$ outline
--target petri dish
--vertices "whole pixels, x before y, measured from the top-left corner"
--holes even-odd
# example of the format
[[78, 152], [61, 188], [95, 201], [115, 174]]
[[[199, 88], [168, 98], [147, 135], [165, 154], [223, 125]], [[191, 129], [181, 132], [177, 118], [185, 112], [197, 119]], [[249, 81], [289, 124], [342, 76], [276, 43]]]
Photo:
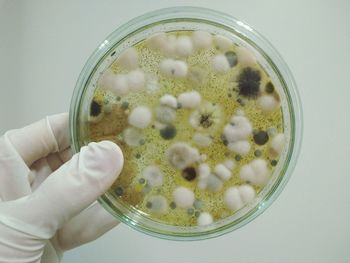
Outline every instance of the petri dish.
[[110, 189], [99, 198], [101, 205], [120, 221], [142, 232], [161, 238], [176, 240], [196, 240], [214, 237], [230, 232], [248, 223], [264, 211], [277, 197], [287, 183], [298, 158], [302, 137], [302, 109], [295, 81], [285, 62], [269, 42], [249, 25], [221, 12], [197, 7], [175, 7], [154, 11], [135, 18], [117, 29], [101, 43], [88, 60], [79, 77], [72, 98], [70, 112], [70, 128], [72, 147], [75, 152], [92, 141], [111, 140], [120, 146], [124, 154], [125, 162], [123, 170]]

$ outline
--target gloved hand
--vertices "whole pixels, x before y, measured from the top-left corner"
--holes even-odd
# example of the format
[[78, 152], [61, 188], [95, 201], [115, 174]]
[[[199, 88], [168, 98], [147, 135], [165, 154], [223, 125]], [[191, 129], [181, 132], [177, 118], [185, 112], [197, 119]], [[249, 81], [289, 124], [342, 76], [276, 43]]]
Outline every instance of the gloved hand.
[[95, 201], [115, 180], [123, 167], [123, 156], [119, 147], [114, 143], [107, 141], [92, 143], [82, 148], [79, 154], [75, 154], [71, 159], [68, 134], [68, 114], [61, 114], [52, 116], [21, 129], [7, 132], [0, 140], [0, 262], [47, 262], [52, 263], [59, 262], [64, 251], [78, 246], [95, 239], [119, 223]]

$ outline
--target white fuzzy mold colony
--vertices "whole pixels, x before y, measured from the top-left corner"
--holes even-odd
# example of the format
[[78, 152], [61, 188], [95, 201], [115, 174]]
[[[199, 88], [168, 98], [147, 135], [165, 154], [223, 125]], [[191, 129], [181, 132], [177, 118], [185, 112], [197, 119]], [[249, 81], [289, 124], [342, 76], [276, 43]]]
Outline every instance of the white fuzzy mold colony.
[[205, 31], [180, 31], [167, 33], [163, 32], [154, 35], [130, 48], [125, 49], [108, 69], [101, 73], [90, 109], [89, 116], [91, 139], [96, 140], [110, 139], [120, 145], [124, 153], [125, 163], [124, 170], [111, 189], [114, 194], [151, 217], [169, 224], [206, 227], [216, 221], [231, 215], [243, 207], [252, 203], [257, 195], [270, 179], [287, 142], [283, 129], [283, 121], [278, 90], [250, 50], [235, 43], [227, 36], [215, 35]]

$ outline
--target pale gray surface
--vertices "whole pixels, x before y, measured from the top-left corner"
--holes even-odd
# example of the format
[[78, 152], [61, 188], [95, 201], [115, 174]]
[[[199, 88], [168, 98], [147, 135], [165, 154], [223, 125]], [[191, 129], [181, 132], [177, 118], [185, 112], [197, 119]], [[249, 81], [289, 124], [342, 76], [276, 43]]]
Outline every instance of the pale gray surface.
[[26, 1], [0, 0], [0, 70], [1, 88], [0, 103], [1, 133], [10, 128], [22, 126], [46, 115], [68, 110], [73, 88], [78, 75], [89, 55], [106, 36], [121, 24], [142, 13], [163, 7], [179, 5], [195, 5], [212, 8], [229, 13], [249, 23], [268, 38], [283, 56], [293, 72], [299, 87], [304, 109], [305, 122], [303, 147], [297, 166], [287, 187], [278, 199], [266, 212], [251, 223], [234, 232], [219, 238], [198, 242], [171, 242], [149, 237], [121, 225], [97, 241], [65, 254], [63, 262], [85, 263], [96, 262], [199, 262], [203, 263], [228, 262], [350, 262], [350, 228], [349, 224], [350, 212], [349, 172], [350, 154], [350, 124], [349, 120], [350, 104], [350, 51], [350, 2], [346, 0], [310, 1], [226, 1], [222, 0], [174, 1], [144, 1], [140, 0], [114, 1]]

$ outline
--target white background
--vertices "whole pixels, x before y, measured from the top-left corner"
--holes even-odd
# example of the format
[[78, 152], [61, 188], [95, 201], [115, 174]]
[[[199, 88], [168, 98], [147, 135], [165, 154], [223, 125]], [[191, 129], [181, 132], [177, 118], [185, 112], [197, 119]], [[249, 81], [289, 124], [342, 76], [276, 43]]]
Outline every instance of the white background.
[[114, 1], [32, 1], [0, 0], [0, 132], [27, 124], [48, 115], [69, 110], [70, 98], [77, 78], [88, 57], [104, 38], [117, 27], [134, 17], [158, 8], [179, 5], [194, 5], [216, 9], [230, 14], [250, 24], [269, 39], [285, 59], [293, 73], [299, 87], [304, 110], [304, 140], [298, 164], [286, 188], [270, 208], [255, 220], [237, 231], [215, 239], [197, 242], [176, 242], [166, 241], [147, 236], [121, 225], [98, 240], [65, 254], [63, 262], [85, 263], [94, 262], [193, 262], [209, 263], [216, 262], [350, 262], [350, 117], [350, 0], [243, 1], [229, 0], [182, 0], [144, 1], [140, 0]]

